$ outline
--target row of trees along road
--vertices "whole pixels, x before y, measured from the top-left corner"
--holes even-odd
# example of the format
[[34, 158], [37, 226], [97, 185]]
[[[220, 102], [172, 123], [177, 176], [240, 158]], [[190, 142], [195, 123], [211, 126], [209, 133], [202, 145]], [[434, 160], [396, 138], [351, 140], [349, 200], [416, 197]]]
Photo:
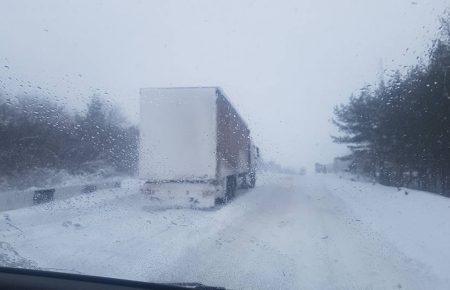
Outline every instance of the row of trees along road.
[[98, 97], [93, 97], [87, 105], [87, 109], [83, 112], [69, 112], [60, 105], [45, 98], [25, 96], [10, 98], [0, 92], [0, 181], [11, 184], [11, 180], [19, 180], [18, 184], [25, 186], [31, 186], [37, 184], [27, 184], [26, 179], [45, 169], [49, 172], [56, 172], [63, 170], [70, 174], [94, 173], [100, 169], [108, 168], [112, 174], [130, 174], [135, 171], [137, 156], [138, 128], [128, 124], [117, 109]]
[[374, 90], [367, 86], [351, 97], [349, 103], [335, 108], [335, 115], [334, 122], [342, 134], [337, 137], [333, 137], [335, 142], [347, 144], [351, 151], [351, 155], [343, 157], [352, 161], [351, 170], [367, 175], [386, 185], [407, 186], [449, 195], [450, 191], [450, 16], [442, 21], [440, 40], [435, 41], [424, 64], [420, 64], [410, 68], [407, 73], [403, 75], [396, 71], [387, 81], [381, 80]]

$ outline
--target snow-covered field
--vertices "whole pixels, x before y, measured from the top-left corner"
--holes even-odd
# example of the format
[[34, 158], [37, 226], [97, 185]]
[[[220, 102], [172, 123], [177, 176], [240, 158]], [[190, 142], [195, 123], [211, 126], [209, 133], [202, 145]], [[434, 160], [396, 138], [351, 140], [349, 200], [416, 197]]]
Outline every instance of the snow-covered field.
[[158, 282], [195, 282], [240, 289], [450, 289], [450, 199], [427, 193], [409, 190], [407, 196], [404, 190], [342, 179], [334, 175], [315, 175], [297, 176], [265, 173], [254, 190], [241, 192], [231, 204], [210, 210], [161, 209], [155, 203], [139, 193], [137, 181], [127, 181], [121, 189], [104, 190], [96, 193], [38, 206], [0, 213], [0, 265], [35, 268]]

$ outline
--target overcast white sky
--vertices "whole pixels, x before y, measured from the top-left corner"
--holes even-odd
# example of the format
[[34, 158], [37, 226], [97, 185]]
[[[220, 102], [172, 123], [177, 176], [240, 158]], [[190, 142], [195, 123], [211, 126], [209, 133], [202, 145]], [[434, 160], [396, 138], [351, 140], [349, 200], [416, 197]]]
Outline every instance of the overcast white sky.
[[344, 147], [332, 143], [329, 135], [337, 133], [330, 122], [334, 105], [347, 101], [350, 94], [366, 84], [376, 81], [382, 69], [394, 69], [417, 62], [416, 57], [422, 55], [436, 35], [439, 17], [450, 4], [447, 0], [369, 0], [225, 1], [91, 1], [9, 1], [1, 0], [0, 6], [0, 86], [19, 92], [25, 90], [63, 97], [69, 106], [77, 106], [95, 91], [119, 104], [134, 123], [138, 120], [138, 92], [141, 87], [176, 86], [221, 86], [249, 124], [255, 139], [265, 157], [290, 166], [311, 166], [315, 161], [326, 162], [345, 151]]

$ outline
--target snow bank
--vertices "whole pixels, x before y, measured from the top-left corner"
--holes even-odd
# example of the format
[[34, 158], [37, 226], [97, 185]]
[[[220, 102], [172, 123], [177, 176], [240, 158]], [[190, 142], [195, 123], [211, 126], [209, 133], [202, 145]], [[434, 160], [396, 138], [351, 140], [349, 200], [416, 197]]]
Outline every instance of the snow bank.
[[436, 194], [415, 190], [391, 187], [365, 182], [352, 181], [332, 175], [318, 177], [321, 182], [325, 182], [327, 188], [346, 203], [354, 212], [359, 221], [367, 225], [380, 235], [388, 240], [407, 256], [414, 260], [422, 262], [424, 267], [428, 268], [430, 272], [436, 273], [442, 280], [443, 284], [450, 285], [450, 199]]

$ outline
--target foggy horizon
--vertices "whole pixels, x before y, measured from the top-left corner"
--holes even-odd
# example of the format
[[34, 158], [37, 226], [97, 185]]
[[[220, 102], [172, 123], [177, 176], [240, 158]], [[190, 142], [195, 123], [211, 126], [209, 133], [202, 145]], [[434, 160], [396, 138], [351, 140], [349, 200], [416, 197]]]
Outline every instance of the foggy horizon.
[[448, 4], [444, 1], [373, 1], [362, 4], [358, 1], [303, 1], [261, 2], [247, 1], [198, 1], [194, 3], [171, 1], [47, 1], [48, 5], [23, 1], [4, 1], [0, 13], [0, 34], [5, 45], [0, 46], [0, 72], [2, 90], [21, 95], [25, 91], [60, 99], [70, 107], [78, 108], [95, 93], [117, 104], [131, 122], [137, 124], [139, 89], [149, 87], [221, 86], [249, 126], [256, 144], [261, 148], [264, 159], [292, 167], [311, 166], [316, 162], [326, 163], [347, 152], [345, 145], [334, 144], [329, 136], [338, 133], [331, 121], [334, 106], [347, 102], [351, 94], [368, 84], [375, 84], [383, 74], [387, 76], [393, 70], [404, 71], [405, 67], [419, 63], [437, 35], [440, 17]]

